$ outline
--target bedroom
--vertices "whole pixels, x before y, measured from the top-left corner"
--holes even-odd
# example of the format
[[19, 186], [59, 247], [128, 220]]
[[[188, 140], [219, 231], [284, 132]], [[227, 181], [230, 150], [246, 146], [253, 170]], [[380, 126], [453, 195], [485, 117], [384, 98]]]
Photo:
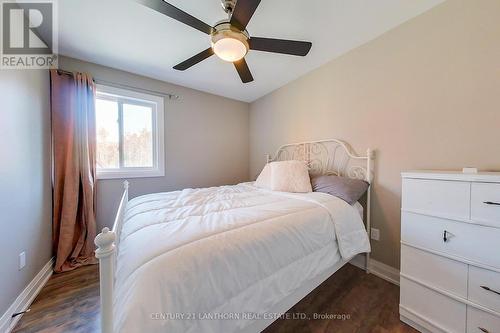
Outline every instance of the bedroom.
[[[0, 332], [338, 332], [497, 332], [500, 328], [500, 205], [500, 85], [500, 1], [437, 0], [319, 1], [313, 6], [303, 1], [222, 1], [66, 0], [20, 2], [2, 1], [2, 59], [0, 71], [0, 153], [5, 158], [0, 169], [0, 244], [3, 261], [0, 270]], [[205, 49], [188, 69], [181, 63]], [[223, 59], [245, 56], [234, 65]], [[265, 38], [292, 40], [298, 43], [270, 41]], [[40, 62], [30, 63], [33, 53]]]

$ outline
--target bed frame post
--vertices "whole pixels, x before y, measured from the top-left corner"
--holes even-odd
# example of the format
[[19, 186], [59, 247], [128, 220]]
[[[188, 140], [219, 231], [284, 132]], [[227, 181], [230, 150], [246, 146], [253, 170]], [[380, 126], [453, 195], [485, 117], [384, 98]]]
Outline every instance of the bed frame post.
[[114, 267], [115, 246], [114, 242], [116, 237], [115, 232], [109, 230], [106, 226], [102, 231], [95, 239], [96, 248], [95, 255], [99, 260], [100, 284], [101, 319], [101, 333], [113, 333], [113, 312], [112, 308], [113, 296], [114, 274]]
[[99, 260], [100, 286], [101, 318], [101, 333], [113, 333], [113, 312], [115, 268], [116, 252], [120, 237], [120, 231], [125, 215], [128, 199], [129, 182], [125, 180], [123, 183], [124, 189], [111, 232], [108, 227], [103, 228], [102, 232], [96, 236], [94, 242], [97, 247], [95, 255]]
[[[366, 226], [367, 230], [368, 238], [371, 239], [371, 199], [372, 175], [372, 153], [371, 149], [367, 149], [367, 161], [366, 180], [370, 185], [367, 192], [367, 204], [366, 202], [367, 216]], [[365, 267], [366, 273], [370, 273], [370, 253], [366, 253], [366, 260]]]

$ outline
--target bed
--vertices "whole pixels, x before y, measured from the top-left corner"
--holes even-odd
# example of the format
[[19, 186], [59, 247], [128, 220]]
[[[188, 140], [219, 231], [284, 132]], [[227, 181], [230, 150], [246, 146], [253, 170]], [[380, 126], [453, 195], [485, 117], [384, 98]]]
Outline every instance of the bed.
[[[339, 198], [323, 193], [289, 193], [272, 191], [256, 187], [252, 182], [235, 185], [149, 194], [128, 200], [128, 182], [125, 187], [112, 231], [106, 228], [96, 237], [96, 256], [100, 262], [101, 295], [101, 324], [103, 333], [162, 332], [259, 332], [325, 280], [357, 254], [365, 252], [368, 265], [370, 246], [368, 237], [370, 196], [368, 191], [366, 203], [366, 229], [358, 204], [351, 206]], [[280, 147], [274, 156], [267, 156], [267, 161], [288, 160], [307, 160], [311, 174], [333, 174], [372, 181], [372, 155], [369, 149], [366, 156], [357, 156], [340, 140], [330, 140], [292, 144]]]

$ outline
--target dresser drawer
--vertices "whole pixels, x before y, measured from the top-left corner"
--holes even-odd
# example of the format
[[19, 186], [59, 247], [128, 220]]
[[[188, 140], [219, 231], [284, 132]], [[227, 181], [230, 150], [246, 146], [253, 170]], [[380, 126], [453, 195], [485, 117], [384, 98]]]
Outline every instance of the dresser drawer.
[[427, 213], [433, 215], [437, 215], [460, 219], [469, 219], [470, 215], [470, 182], [447, 181], [416, 179], [403, 179], [402, 196], [402, 206], [403, 210], [408, 210]]
[[471, 306], [467, 306], [467, 333], [500, 333], [500, 317], [495, 316], [475, 308]]
[[[488, 266], [492, 266], [496, 268], [500, 268], [500, 255], [494, 255], [500, 253], [500, 229], [444, 219], [423, 215], [406, 212], [402, 212], [402, 216], [401, 237], [403, 242], [422, 248], [448, 255]], [[446, 230], [446, 242], [444, 239], [444, 233]]]
[[471, 219], [482, 224], [494, 226], [500, 228], [500, 184], [486, 183], [473, 183], [471, 186]]
[[449, 332], [465, 332], [466, 326], [466, 305], [453, 299], [436, 292], [410, 280], [402, 277], [400, 283], [401, 283], [400, 292], [400, 303], [402, 307], [414, 313], [423, 319], [437, 326], [442, 330]]
[[500, 313], [500, 273], [479, 268], [474, 266], [470, 266], [469, 269], [468, 295], [468, 299], [475, 303]]
[[467, 283], [468, 265], [466, 264], [411, 247], [403, 244], [401, 247], [401, 274], [411, 277], [433, 287], [447, 291], [463, 298], [467, 298]]

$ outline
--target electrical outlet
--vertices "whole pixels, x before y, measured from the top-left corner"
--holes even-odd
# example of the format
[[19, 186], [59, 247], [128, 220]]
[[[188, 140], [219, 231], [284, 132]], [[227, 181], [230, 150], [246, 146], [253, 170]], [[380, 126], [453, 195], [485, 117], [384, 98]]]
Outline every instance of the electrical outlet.
[[371, 228], [371, 239], [374, 240], [379, 241], [380, 239], [380, 231], [379, 229]]
[[21, 270], [25, 267], [26, 263], [26, 255], [24, 251], [19, 254], [19, 270]]

